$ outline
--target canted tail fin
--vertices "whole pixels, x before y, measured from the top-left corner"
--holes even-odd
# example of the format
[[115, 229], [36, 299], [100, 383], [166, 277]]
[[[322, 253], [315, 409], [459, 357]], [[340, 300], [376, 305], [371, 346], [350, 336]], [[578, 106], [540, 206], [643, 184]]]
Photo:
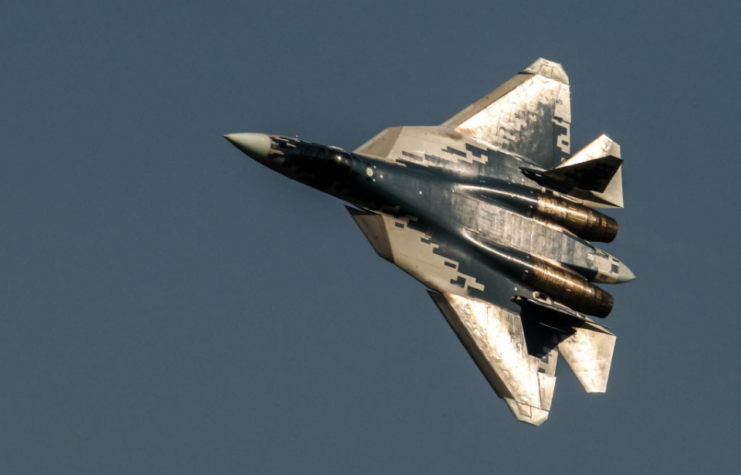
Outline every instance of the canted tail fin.
[[597, 208], [604, 207], [620, 208], [624, 207], [622, 184], [622, 163], [620, 146], [604, 134], [552, 169], [544, 172], [523, 167], [523, 172], [530, 178], [543, 185], [565, 194], [584, 200], [586, 205]]

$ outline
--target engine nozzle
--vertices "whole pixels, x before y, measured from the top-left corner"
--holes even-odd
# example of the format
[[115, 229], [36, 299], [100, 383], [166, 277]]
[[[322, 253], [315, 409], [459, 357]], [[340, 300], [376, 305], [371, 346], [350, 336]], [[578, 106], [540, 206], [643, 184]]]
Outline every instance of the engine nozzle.
[[605, 242], [612, 242], [618, 233], [618, 224], [616, 220], [600, 212], [583, 205], [547, 193], [537, 193], [537, 203], [534, 216], [543, 220], [560, 226], [567, 229], [576, 235], [588, 241]]
[[556, 300], [579, 312], [601, 318], [607, 317], [613, 308], [613, 297], [605, 291], [573, 273], [555, 266], [536, 256], [532, 256], [533, 266], [525, 271], [524, 282], [536, 289], [540, 290]]

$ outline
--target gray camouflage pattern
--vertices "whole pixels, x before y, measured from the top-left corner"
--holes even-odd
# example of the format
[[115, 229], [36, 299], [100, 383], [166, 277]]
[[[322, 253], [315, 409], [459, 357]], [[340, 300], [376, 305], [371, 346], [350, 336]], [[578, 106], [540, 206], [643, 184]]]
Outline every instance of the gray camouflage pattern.
[[[630, 282], [635, 277], [626, 265], [583, 237], [610, 242], [617, 232], [617, 223], [593, 208], [623, 207], [621, 151], [619, 145], [604, 134], [572, 155], [570, 139], [571, 116], [569, 79], [560, 64], [541, 59], [440, 126], [405, 126], [386, 129], [352, 152], [279, 135], [231, 134], [225, 137], [250, 157], [277, 172], [350, 203], [348, 211], [377, 254], [426, 285], [433, 300], [498, 396], [503, 399], [518, 420], [534, 425], [541, 425], [549, 415], [556, 381], [555, 372], [559, 352], [588, 392], [606, 392], [616, 336], [586, 315], [603, 318], [612, 311], [613, 298], [596, 285]], [[594, 226], [608, 226], [599, 233]]]

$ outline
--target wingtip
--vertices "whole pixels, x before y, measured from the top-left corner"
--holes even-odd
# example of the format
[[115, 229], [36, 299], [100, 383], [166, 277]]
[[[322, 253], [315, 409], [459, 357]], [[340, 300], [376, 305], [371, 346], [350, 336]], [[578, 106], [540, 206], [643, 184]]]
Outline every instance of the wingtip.
[[548, 418], [549, 412], [529, 405], [518, 403], [514, 399], [504, 398], [514, 416], [518, 421], [538, 427], [544, 423]]
[[569, 78], [561, 64], [553, 61], [547, 60], [541, 57], [529, 66], [524, 69], [525, 72], [540, 75], [567, 85], [569, 84]]

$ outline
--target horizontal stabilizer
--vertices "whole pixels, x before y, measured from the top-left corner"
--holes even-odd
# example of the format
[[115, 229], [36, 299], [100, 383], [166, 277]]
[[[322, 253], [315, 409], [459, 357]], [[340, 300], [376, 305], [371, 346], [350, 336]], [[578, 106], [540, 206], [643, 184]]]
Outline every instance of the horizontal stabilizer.
[[562, 168], [604, 157], [612, 156], [617, 158], [621, 158], [621, 150], [620, 145], [615, 142], [604, 134], [591, 142], [569, 158], [561, 163], [557, 168]]
[[587, 392], [594, 393], [603, 393], [606, 391], [616, 340], [616, 336], [608, 332], [596, 331], [586, 328], [577, 328], [574, 334], [560, 343], [557, 348], [561, 354]]
[[563, 307], [553, 302], [527, 298], [522, 296], [514, 296], [512, 300], [523, 308], [523, 325], [525, 316], [531, 315], [538, 319], [542, 324], [556, 332], [549, 336], [551, 340], [557, 343], [558, 350], [561, 354], [587, 392], [602, 393], [606, 390], [616, 338], [605, 326], [596, 323], [587, 317], [569, 308]]
[[615, 174], [622, 163], [622, 159], [612, 156], [607, 156], [550, 170], [543, 173], [543, 176], [548, 180], [571, 189], [575, 188], [602, 193], [607, 187]]
[[585, 205], [596, 208], [611, 207], [621, 208], [624, 206], [622, 184], [622, 162], [620, 146], [604, 134], [596, 139], [569, 158], [553, 169], [546, 171], [523, 167], [522, 172], [529, 178], [541, 185], [582, 200]]

